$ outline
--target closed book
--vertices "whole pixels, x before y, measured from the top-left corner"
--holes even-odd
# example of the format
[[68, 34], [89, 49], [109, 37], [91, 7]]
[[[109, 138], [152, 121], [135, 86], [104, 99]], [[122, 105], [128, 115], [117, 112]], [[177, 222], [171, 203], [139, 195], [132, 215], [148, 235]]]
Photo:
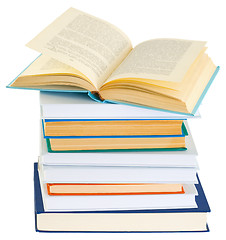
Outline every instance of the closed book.
[[172, 184], [177, 183], [182, 184], [180, 183], [192, 184], [197, 183], [197, 179], [196, 174], [198, 170], [197, 168], [185, 167], [179, 168], [181, 167], [170, 168], [172, 167], [153, 167], [111, 166], [87, 166], [65, 165], [44, 165], [40, 162], [39, 167], [40, 171], [43, 177], [43, 181], [46, 183], [168, 183]]
[[165, 184], [143, 183], [137, 184], [133, 183], [127, 184], [118, 183], [114, 184], [104, 184], [88, 183], [84, 184], [80, 183], [46, 183], [48, 195], [59, 195], [63, 196], [70, 195], [80, 196], [103, 195], [136, 195], [141, 194], [139, 195], [152, 194], [181, 194], [185, 193], [184, 189], [182, 184]]
[[137, 108], [137, 107], [124, 104], [110, 104], [94, 101], [93, 101], [83, 93], [69, 92], [40, 91], [40, 102], [41, 118], [44, 119], [92, 119], [107, 119], [105, 120], [114, 119], [119, 119], [124, 120], [128, 119], [141, 120], [156, 120], [160, 119], [165, 120], [183, 120], [189, 118], [200, 118], [200, 114], [198, 109], [194, 115], [180, 114], [155, 109]]
[[169, 136], [153, 137], [154, 136], [124, 137], [100, 137], [92, 138], [84, 137], [80, 138], [76, 137], [60, 138], [46, 138], [48, 148], [50, 152], [61, 152], [91, 151], [100, 151], [123, 150], [165, 150], [169, 149], [178, 150], [186, 150], [185, 139], [185, 135], [173, 137]]
[[182, 120], [136, 120], [130, 119], [126, 120], [122, 120], [114, 119], [116, 120], [108, 119], [109, 120], [101, 119], [92, 120], [88, 119], [43, 119], [43, 129], [46, 137], [82, 137], [115, 136], [172, 136], [179, 136], [184, 134], [186, 130]]
[[75, 152], [77, 153], [72, 152], [54, 152], [47, 148], [46, 140], [43, 136], [43, 131], [41, 131], [40, 138], [41, 142], [40, 147], [41, 154], [40, 161], [45, 165], [64, 165], [87, 166], [132, 166], [155, 167], [193, 167], [198, 168], [198, 164], [196, 158], [197, 152], [192, 136], [191, 132], [188, 126], [187, 121], [185, 121], [186, 128], [188, 131], [188, 135], [185, 139], [187, 150], [185, 151], [177, 151], [170, 149], [163, 151], [163, 149], [160, 151], [144, 151], [146, 150], [115, 151], [117, 150], [109, 151]]
[[48, 212], [44, 208], [43, 200], [38, 171], [38, 165], [36, 162], [34, 165], [35, 211], [36, 231], [45, 232], [179, 232], [202, 231], [208, 231], [207, 222], [207, 213], [210, 209], [201, 185], [200, 180], [196, 186], [198, 193], [196, 197], [195, 197], [197, 208], [163, 209], [141, 210], [127, 210], [123, 211], [118, 210], [112, 211], [66, 211], [58, 212], [53, 210]]

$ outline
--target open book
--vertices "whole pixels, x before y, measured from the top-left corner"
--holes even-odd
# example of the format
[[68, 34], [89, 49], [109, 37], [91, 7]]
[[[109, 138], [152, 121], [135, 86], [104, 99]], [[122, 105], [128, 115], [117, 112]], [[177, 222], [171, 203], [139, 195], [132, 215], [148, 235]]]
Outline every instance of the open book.
[[173, 111], [187, 113], [194, 113], [198, 104], [210, 85], [218, 70], [206, 53], [205, 42], [197, 41], [174, 39], [153, 39], [142, 43], [133, 48], [129, 39], [124, 33], [114, 26], [102, 20], [72, 8], [70, 8], [26, 45], [42, 54], [17, 77], [8, 87], [40, 89], [41, 90], [76, 91], [89, 91], [90, 95], [103, 101], [120, 102]]

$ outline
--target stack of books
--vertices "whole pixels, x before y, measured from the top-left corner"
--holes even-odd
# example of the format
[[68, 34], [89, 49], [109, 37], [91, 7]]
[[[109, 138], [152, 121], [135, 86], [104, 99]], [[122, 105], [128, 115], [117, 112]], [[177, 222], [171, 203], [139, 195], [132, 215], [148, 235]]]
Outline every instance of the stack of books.
[[[207, 231], [206, 217], [209, 207], [204, 194], [197, 174], [198, 166], [196, 158], [197, 152], [186, 119], [191, 116], [182, 115], [155, 110], [140, 109], [139, 114], [136, 107], [114, 104], [106, 104], [94, 102], [82, 94], [74, 93], [40, 93], [42, 130], [41, 139], [41, 150], [39, 165], [35, 164], [35, 184], [36, 224], [38, 231], [98, 231], [103, 232], [108, 231], [112, 232], [129, 231], [135, 232], [144, 231]], [[199, 118], [198, 113], [192, 118]], [[106, 106], [109, 111], [103, 111]]]
[[70, 8], [30, 42], [28, 46], [41, 53], [8, 87], [40, 90], [41, 120], [41, 151], [38, 163], [34, 164], [35, 210], [36, 231], [59, 232], [140, 232], [208, 231], [206, 215], [210, 210], [198, 176], [197, 152], [186, 119], [200, 117], [197, 110], [203, 98], [219, 70], [205, 52], [205, 42], [176, 39], [157, 39], [146, 41], [133, 48], [127, 36], [116, 27], [102, 20], [72, 8]]

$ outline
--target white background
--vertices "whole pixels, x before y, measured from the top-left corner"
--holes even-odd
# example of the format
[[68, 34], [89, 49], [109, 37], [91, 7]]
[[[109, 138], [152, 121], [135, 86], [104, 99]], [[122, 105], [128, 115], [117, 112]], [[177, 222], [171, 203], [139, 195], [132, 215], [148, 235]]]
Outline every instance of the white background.
[[[226, 19], [224, 1], [217, 0], [209, 1], [195, 0], [185, 1], [173, 0], [169, 1], [159, 0], [136, 1], [116, 0], [67, 1], [53, 0], [25, 0], [15, 1], [9, 0], [2, 2], [0, 10], [1, 34], [0, 55], [1, 61], [0, 100], [1, 127], [0, 136], [1, 142], [0, 149], [1, 163], [0, 182], [1, 186], [0, 193], [1, 208], [0, 212], [1, 222], [1, 229], [0, 233], [4, 239], [70, 239], [122, 239], [189, 239], [213, 239], [225, 235], [225, 180], [226, 173], [225, 140], [226, 128], [225, 123], [226, 115], [225, 111], [226, 79], [225, 67], [226, 47], [225, 27]], [[33, 187], [33, 162], [37, 161], [39, 150], [39, 106], [38, 91], [14, 90], [4, 88], [39, 54], [24, 45], [57, 17], [71, 6], [111, 22], [123, 30], [130, 38], [134, 46], [142, 41], [154, 38], [167, 37], [208, 41], [208, 53], [217, 65], [221, 66], [220, 72], [211, 87], [200, 109], [202, 118], [197, 120], [189, 120], [190, 126], [199, 154], [198, 160], [200, 165], [199, 175], [212, 211], [208, 216], [208, 221], [211, 233], [122, 234], [62, 234], [36, 233], [34, 228]]]

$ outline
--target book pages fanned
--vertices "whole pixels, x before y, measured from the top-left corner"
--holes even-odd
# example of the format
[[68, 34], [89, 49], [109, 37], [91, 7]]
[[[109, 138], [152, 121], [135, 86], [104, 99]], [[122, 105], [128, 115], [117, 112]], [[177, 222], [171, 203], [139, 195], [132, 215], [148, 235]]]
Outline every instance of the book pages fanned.
[[109, 23], [100, 19], [72, 8], [70, 8], [26, 45], [27, 46], [41, 53], [49, 56], [73, 67], [78, 70], [89, 78], [97, 89], [101, 86], [103, 82], [110, 74], [113, 70], [126, 56], [132, 48], [130, 41], [126, 35], [116, 27]]

